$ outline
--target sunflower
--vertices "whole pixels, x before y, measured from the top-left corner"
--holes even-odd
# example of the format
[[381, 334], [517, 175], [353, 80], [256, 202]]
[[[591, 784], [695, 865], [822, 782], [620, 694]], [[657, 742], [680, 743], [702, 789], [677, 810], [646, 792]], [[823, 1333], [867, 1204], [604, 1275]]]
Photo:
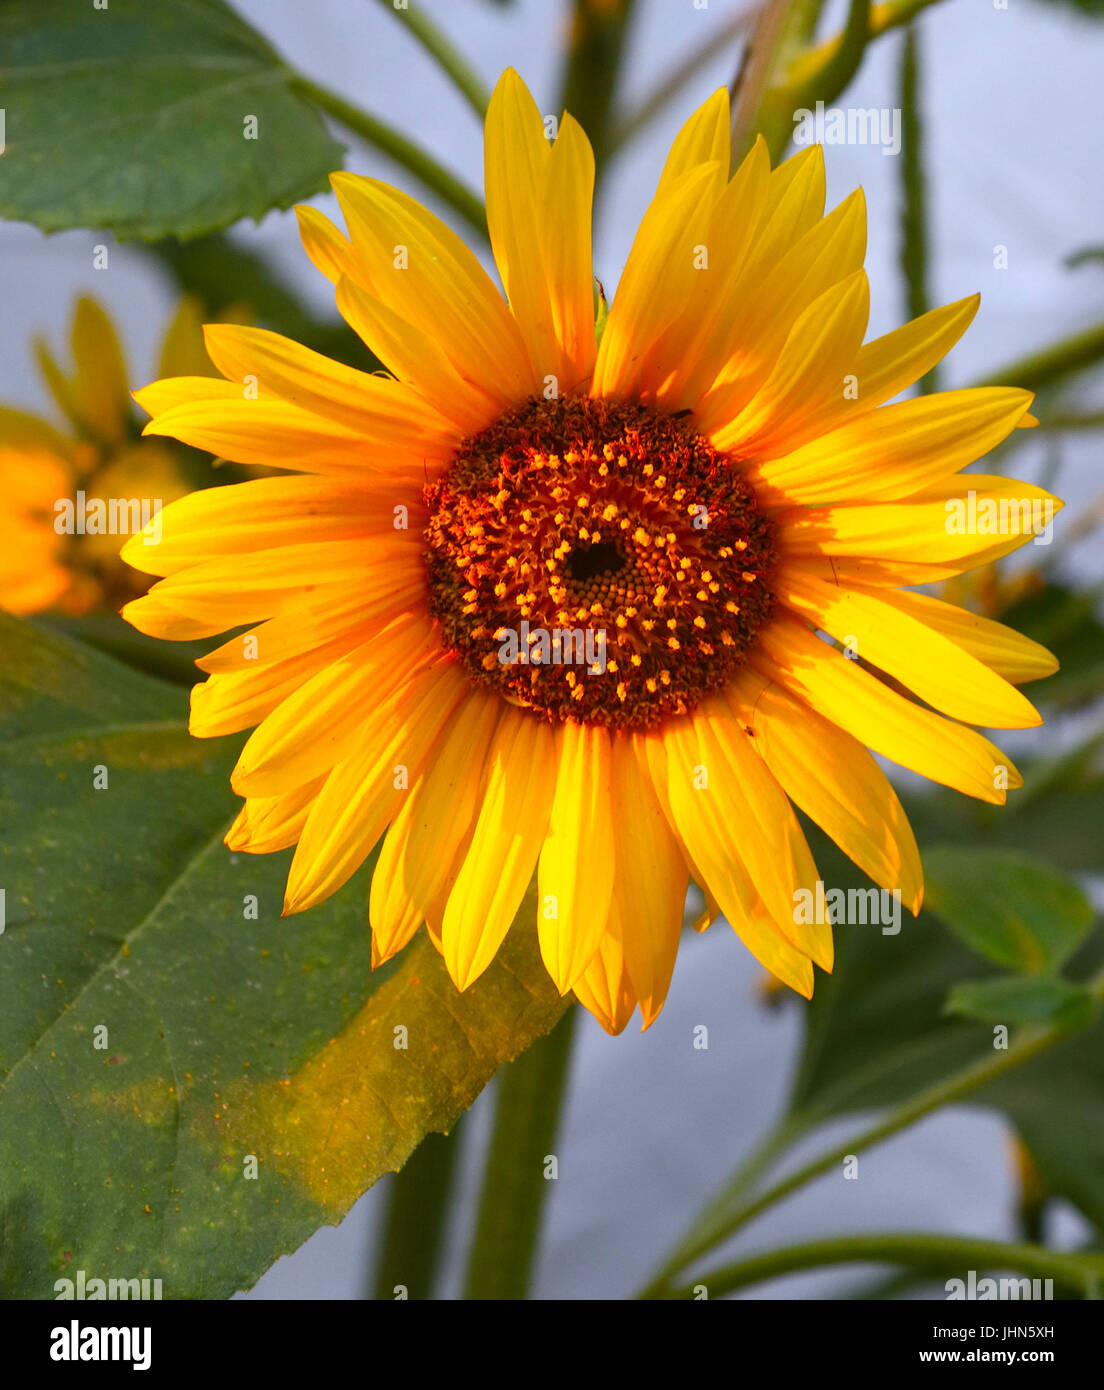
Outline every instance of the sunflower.
[[[923, 871], [901, 803], [867, 748], [919, 774], [995, 804], [1022, 781], [1006, 757], [968, 723], [1020, 729], [1040, 719], [1015, 685], [1051, 672], [1050, 654], [1009, 629], [912, 590], [1004, 555], [1032, 537], [1032, 504], [1055, 501], [1036, 487], [961, 470], [1025, 422], [1031, 397], [1021, 389], [962, 389], [885, 405], [945, 356], [975, 315], [977, 297], [940, 308], [866, 345], [865, 204], [857, 191], [826, 216], [823, 153], [815, 146], [772, 168], [761, 141], [730, 176], [728, 94], [713, 95], [678, 134], [608, 310], [597, 317], [591, 256], [592, 152], [582, 129], [565, 113], [554, 143], [519, 76], [506, 72], [486, 114], [485, 175], [489, 235], [506, 298], [450, 229], [399, 190], [346, 172], [332, 177], [348, 235], [309, 206], [298, 209], [305, 251], [335, 286], [339, 311], [393, 375], [361, 374], [265, 330], [209, 326], [207, 349], [225, 379], [164, 379], [136, 394], [155, 432], [239, 461], [289, 472], [187, 497], [165, 510], [160, 546], [128, 545], [124, 557], [162, 579], [123, 612], [144, 633], [191, 640], [246, 627], [198, 662], [209, 678], [192, 691], [191, 732], [207, 738], [255, 726], [231, 779], [245, 802], [226, 842], [257, 854], [294, 846], [284, 911], [304, 911], [340, 889], [379, 843], [368, 905], [375, 962], [393, 957], [425, 923], [459, 990], [487, 969], [536, 877], [535, 923], [547, 972], [614, 1033], [639, 1009], [646, 1028], [668, 992], [691, 878], [758, 960], [794, 991], [811, 995], [814, 965], [832, 968], [831, 928], [795, 908], [819, 877], [793, 806], [822, 826], [872, 879], [919, 911]], [[949, 525], [950, 508], [973, 494], [971, 517], [999, 515], [999, 530]]]
[[[79, 493], [81, 513], [116, 499], [174, 500], [189, 490], [174, 449], [157, 439], [142, 441], [130, 396], [123, 350], [111, 318], [94, 298], [80, 297], [73, 310], [70, 338], [73, 366], [67, 373], [44, 343], [37, 344], [38, 366], [62, 417], [62, 427], [12, 408], [0, 407], [0, 489], [8, 504], [0, 516], [0, 608], [22, 615], [54, 610], [74, 615], [119, 605], [141, 591], [146, 582], [119, 559], [119, 539], [93, 527], [67, 532], [59, 505], [68, 501], [75, 513]], [[160, 359], [162, 373], [204, 369], [200, 316], [196, 302], [183, 298], [165, 333]]]

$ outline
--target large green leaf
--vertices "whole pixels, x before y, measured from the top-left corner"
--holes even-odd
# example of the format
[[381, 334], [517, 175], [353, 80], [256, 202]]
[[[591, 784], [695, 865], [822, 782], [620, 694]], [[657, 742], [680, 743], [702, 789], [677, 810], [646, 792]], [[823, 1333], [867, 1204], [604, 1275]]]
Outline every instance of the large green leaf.
[[[235, 804], [226, 780], [235, 742], [191, 740], [181, 720], [186, 693], [121, 666], [101, 653], [0, 617], [0, 766], [7, 918], [0, 954], [0, 1291], [27, 1297], [49, 1297], [59, 1277], [162, 1278], [165, 1297], [222, 1297], [251, 1284], [281, 1254], [297, 1248], [320, 1224], [336, 1222], [381, 1173], [399, 1168], [428, 1131], [447, 1131], [499, 1066], [551, 1027], [564, 1008], [538, 960], [534, 931], [512, 931], [500, 960], [471, 990], [459, 996], [424, 936], [374, 976], [370, 967], [364, 873], [322, 908], [285, 920], [279, 916], [288, 856], [231, 855], [220, 842]], [[106, 769], [107, 787], [95, 788], [96, 768]]]
[[[872, 1109], [896, 1103], [976, 1057], [979, 1047], [976, 1028], [942, 1012], [949, 990], [958, 980], [978, 973], [977, 959], [953, 939], [940, 921], [924, 911], [918, 919], [903, 913], [900, 933], [885, 936], [878, 927], [843, 924], [834, 928], [836, 958], [832, 976], [819, 976], [808, 1013], [805, 1046], [794, 1087], [791, 1105], [807, 1120], [819, 1120], [862, 1109]], [[817, 830], [809, 833], [826, 886], [850, 889], [868, 882]]]
[[328, 173], [341, 164], [341, 148], [329, 135], [318, 112], [293, 93], [289, 71], [267, 43], [220, 0], [115, 0], [105, 9], [72, 0], [6, 0], [0, 8], [0, 73], [3, 79], [7, 150], [0, 161], [0, 216], [29, 221], [46, 231], [77, 227], [108, 228], [121, 238], [187, 237], [227, 226], [245, 216], [256, 218], [324, 189]]
[[1076, 883], [1044, 861], [1019, 850], [956, 846], [931, 847], [924, 854], [927, 906], [952, 928], [965, 944], [996, 964], [1025, 973], [1044, 974], [1058, 970], [1079, 945], [1091, 927], [1094, 915], [1092, 906]]
[[[979, 976], [979, 960], [934, 916], [924, 911], [917, 920], [905, 916], [898, 936], [884, 936], [876, 929], [854, 926], [838, 928], [836, 965], [831, 977], [820, 978], [807, 1015], [806, 1041], [791, 1101], [796, 1114], [810, 1122], [899, 1104], [955, 1071], [993, 1053], [994, 1037], [992, 1023], [947, 1016], [945, 1000], [959, 982], [972, 977], [975, 990], [994, 976]], [[972, 1103], [1001, 1110], [1024, 1135], [1051, 1190], [1066, 1197], [1104, 1230], [1104, 1020], [972, 1096]], [[844, 887], [860, 885], [862, 876], [815, 832], [811, 836], [826, 883]], [[1071, 963], [1071, 974], [1079, 980], [1104, 954], [1104, 930], [1098, 929]], [[1046, 800], [1033, 809], [1042, 814]]]
[[1098, 1004], [1087, 987], [1052, 977], [1013, 975], [980, 981], [964, 981], [953, 987], [947, 1001], [946, 1012], [986, 1022], [1008, 1026], [1035, 1023], [1063, 1026], [1082, 1026], [1091, 1020]]

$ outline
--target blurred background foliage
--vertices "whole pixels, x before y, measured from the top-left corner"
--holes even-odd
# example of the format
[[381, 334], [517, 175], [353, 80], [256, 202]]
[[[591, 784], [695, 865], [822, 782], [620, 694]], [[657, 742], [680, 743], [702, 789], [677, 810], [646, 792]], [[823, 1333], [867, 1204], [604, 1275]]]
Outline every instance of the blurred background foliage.
[[[90, 496], [175, 495], [245, 476], [163, 439], [144, 440], [127, 390], [157, 375], [211, 373], [200, 339], [203, 321], [257, 322], [360, 369], [380, 368], [341, 320], [310, 307], [268, 262], [226, 232], [325, 189], [328, 175], [366, 145], [388, 157], [403, 185], [428, 196], [483, 250], [486, 233], [481, 197], [410, 133], [302, 72], [223, 0], [111, 0], [110, 16], [60, 0], [7, 0], [0, 13], [8, 146], [0, 162], [0, 216], [51, 231], [80, 227], [140, 242], [180, 296], [157, 363], [133, 363], [102, 304], [81, 298], [67, 328], [66, 349], [28, 343], [56, 405], [50, 419], [0, 408], [0, 607], [4, 607], [0, 737], [8, 880], [38, 884], [8, 896], [9, 941], [25, 932], [26, 953], [0, 952], [5, 999], [18, 999], [0, 1037], [1, 1289], [45, 1297], [78, 1229], [84, 1269], [109, 1268], [121, 1234], [145, 1274], [170, 1276], [177, 1292], [227, 1297], [348, 1207], [385, 1170], [401, 1167], [366, 1297], [433, 1297], [455, 1204], [459, 1118], [498, 1068], [496, 1107], [463, 1292], [470, 1298], [521, 1297], [530, 1292], [546, 1185], [533, 1176], [554, 1145], [574, 1026], [519, 940], [511, 966], [464, 996], [465, 1035], [456, 1036], [455, 1002], [431, 949], [410, 953], [374, 977], [363, 959], [367, 867], [347, 894], [301, 921], [292, 945], [274, 930], [285, 855], [234, 868], [231, 892], [218, 842], [233, 805], [224, 778], [233, 750], [186, 739], [183, 696], [199, 646], [153, 643], [120, 622], [117, 607], [146, 582], [118, 563], [104, 537], [55, 535], [52, 501], [80, 487]], [[1051, 726], [1021, 761], [1027, 786], [1000, 809], [907, 784], [904, 796], [925, 857], [929, 897], [919, 924], [879, 950], [856, 928], [840, 928], [838, 966], [806, 1007], [804, 1042], [785, 1113], [700, 1211], [642, 1289], [648, 1297], [687, 1297], [703, 1282], [716, 1297], [795, 1270], [853, 1262], [894, 1271], [866, 1292], [890, 1298], [970, 1267], [1053, 1276], [1066, 1296], [1097, 1296], [1104, 1214], [1104, 931], [1097, 911], [1104, 868], [1104, 638], [1100, 593], [1061, 562], [1069, 547], [1100, 544], [1104, 497], [1062, 518], [1054, 545], [948, 582], [944, 596], [1016, 628], [1055, 651], [1062, 669], [1030, 690]], [[635, 0], [563, 0], [561, 100], [590, 133], [601, 179], [610, 162], [658, 117], [680, 107], [702, 69], [730, 51], [736, 153], [763, 132], [777, 160], [787, 152], [797, 109], [841, 101], [875, 46], [896, 42], [903, 135], [898, 188], [900, 289], [912, 317], [931, 307], [932, 245], [924, 97], [933, 91], [917, 20], [928, 8], [967, 0], [781, 1], [726, 7], [725, 19], [631, 104], [621, 97]], [[1011, 1127], [1021, 1240], [1002, 1243], [948, 1233], [843, 1234], [716, 1263], [737, 1232], [802, 1185], [943, 1107], [964, 1100], [999, 1111]], [[987, 380], [1034, 389], [1039, 431], [1018, 431], [985, 466], [1007, 469], [1034, 433], [1048, 442], [1047, 485], [1061, 488], [1063, 438], [1104, 428], [1100, 389], [1104, 321], [996, 370]], [[424, 980], [416, 1016], [439, 1048], [435, 1078], [398, 1054], [376, 1058], [352, 1100], [355, 1122], [383, 1135], [354, 1157], [355, 1125], [339, 1143], [341, 1178], [322, 1177], [309, 1149], [349, 1099], [348, 1076], [367, 1067], [354, 1038], [367, 1009], [381, 1017]], [[432, 6], [379, 0], [480, 117], [488, 95], [472, 61], [440, 28]], [[222, 1151], [269, 1145], [277, 1181], [251, 1188]], [[1060, 1198], [1080, 1212], [1087, 1234], [1077, 1249], [1054, 1248], [1046, 1212]], [[862, 876], [808, 826], [826, 884], [859, 888]], [[794, 1168], [788, 1156], [840, 1117], [855, 1117], [855, 1131]], [[1100, 301], [1100, 244], [1071, 249], [1065, 264]], [[85, 1098], [74, 1110], [80, 1159], [47, 1118], [61, 1093]], [[106, 1059], [86, 1045], [98, 1008], [129, 1041]], [[72, 789], [100, 762], [126, 785], [104, 802]], [[263, 909], [244, 934], [236, 904], [245, 874]], [[1101, 0], [1038, 0], [1101, 17]], [[266, 140], [243, 139], [242, 111], [257, 117]], [[195, 1012], [221, 1020], [200, 1045]], [[90, 1220], [81, 1191], [107, 1192]], [[211, 1199], [212, 1161], [227, 1201]], [[335, 1045], [349, 1072], [323, 1065]], [[230, 1092], [241, 1123], [220, 1115]]]

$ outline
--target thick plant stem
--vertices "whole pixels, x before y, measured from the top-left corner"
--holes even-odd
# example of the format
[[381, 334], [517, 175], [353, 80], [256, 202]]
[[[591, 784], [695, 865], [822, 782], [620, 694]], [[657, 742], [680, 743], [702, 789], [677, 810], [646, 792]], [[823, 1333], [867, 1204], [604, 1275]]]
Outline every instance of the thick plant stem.
[[[900, 261], [906, 289], [907, 318], [920, 318], [930, 307], [928, 280], [929, 249], [927, 195], [923, 150], [923, 131], [920, 100], [920, 47], [916, 26], [909, 26], [902, 47], [899, 79], [900, 105], [902, 114], [901, 183], [901, 234]], [[926, 393], [938, 390], [938, 368], [934, 366], [919, 384], [920, 391]]]
[[555, 1174], [553, 1149], [567, 1077], [577, 1008], [570, 1008], [553, 1030], [498, 1074], [494, 1128], [484, 1173], [482, 1194], [464, 1294], [468, 1300], [524, 1300], [528, 1295], [539, 1238], [543, 1203]]
[[562, 105], [582, 126], [589, 138], [594, 152], [599, 178], [612, 144], [613, 106], [623, 54], [636, 0], [574, 0], [568, 45], [567, 64], [562, 85]]
[[702, 1289], [713, 1299], [755, 1284], [799, 1271], [851, 1263], [885, 1263], [928, 1274], [965, 1278], [969, 1271], [1012, 1270], [1033, 1279], [1053, 1279], [1057, 1286], [1092, 1298], [1101, 1274], [1081, 1256], [1065, 1255], [1040, 1246], [924, 1233], [905, 1232], [835, 1237], [773, 1250], [702, 1274], [691, 1284], [662, 1295], [667, 1299], [694, 1299]]
[[[944, 1106], [961, 1100], [1072, 1036], [1070, 1027], [1054, 1026], [1025, 1028], [1006, 1051], [993, 1054], [924, 1090], [906, 1102], [892, 1109], [883, 1119], [803, 1165], [750, 1200], [745, 1197], [746, 1184], [739, 1175], [708, 1208], [642, 1295], [644, 1297], [665, 1297], [676, 1275], [763, 1213], [817, 1177], [838, 1167], [848, 1156], [868, 1150]], [[1104, 971], [1089, 986], [1096, 999], [1104, 998]]]
[[[870, 0], [851, 0], [845, 27], [835, 47], [809, 49], [810, 23], [815, 24], [820, 11], [791, 2], [777, 5], [777, 16], [769, 6], [763, 12], [761, 39], [758, 30], [737, 83], [733, 121], [733, 161], [745, 153], [756, 130], [764, 136], [774, 161], [780, 160], [794, 133], [799, 110], [814, 107], [817, 101], [832, 102], [844, 89], [860, 66], [870, 34]], [[813, 54], [822, 54], [820, 62], [809, 65]]]
[[434, 1295], [449, 1203], [449, 1197], [459, 1150], [459, 1124], [448, 1134], [428, 1134], [402, 1169], [392, 1177], [387, 1218], [375, 1266], [370, 1297], [377, 1300], [393, 1300], [401, 1295], [410, 1300], [430, 1300]]
[[292, 74], [292, 85], [299, 94], [411, 172], [485, 240], [487, 236], [485, 207], [478, 196], [421, 147], [385, 123], [326, 88], [299, 74]]

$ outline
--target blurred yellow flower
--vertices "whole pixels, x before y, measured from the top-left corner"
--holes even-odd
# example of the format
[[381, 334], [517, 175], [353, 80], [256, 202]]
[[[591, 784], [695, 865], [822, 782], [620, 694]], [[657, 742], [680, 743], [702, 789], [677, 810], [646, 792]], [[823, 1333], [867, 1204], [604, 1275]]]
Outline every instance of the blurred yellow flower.
[[[75, 306], [70, 336], [73, 367], [68, 375], [43, 342], [36, 344], [37, 363], [62, 417], [61, 427], [16, 409], [0, 406], [0, 489], [8, 502], [0, 516], [0, 608], [23, 615], [55, 610], [76, 616], [105, 606], [117, 608], [141, 591], [143, 581], [118, 558], [119, 534], [114, 522], [124, 515], [144, 514], [185, 494], [191, 487], [179, 469], [179, 451], [158, 440], [142, 439], [128, 390], [128, 374], [118, 336], [108, 314], [93, 298], [83, 296]], [[200, 306], [186, 296], [167, 329], [160, 353], [160, 372], [194, 375], [213, 371], [203, 349]]]

